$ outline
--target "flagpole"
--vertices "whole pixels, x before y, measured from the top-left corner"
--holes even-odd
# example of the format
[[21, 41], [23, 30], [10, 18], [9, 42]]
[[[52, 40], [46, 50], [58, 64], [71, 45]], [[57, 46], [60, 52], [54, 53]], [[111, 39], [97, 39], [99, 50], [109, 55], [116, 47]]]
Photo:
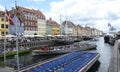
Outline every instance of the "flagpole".
[[[17, 33], [18, 29], [17, 31], [18, 20], [15, 20], [16, 24], [15, 22], [16, 30], [16, 43], [17, 55], [17, 66], [18, 72], [20, 70], [19, 61], [19, 55], [18, 42], [18, 34]], [[17, 4], [15, 0], [15, 7], [17, 6], [16, 3]], [[15, 14], [16, 16], [16, 11]], [[17, 9], [16, 8], [16, 10], [17, 10]]]
[[[6, 11], [5, 12], [4, 16], [5, 14], [4, 19], [4, 68], [6, 65]], [[6, 8], [5, 6], [5, 11], [6, 9]]]
[[17, 64], [18, 72], [20, 70], [19, 61], [19, 53], [18, 44], [18, 40], [17, 29], [17, 25], [18, 23], [16, 19], [16, 44], [17, 56]]

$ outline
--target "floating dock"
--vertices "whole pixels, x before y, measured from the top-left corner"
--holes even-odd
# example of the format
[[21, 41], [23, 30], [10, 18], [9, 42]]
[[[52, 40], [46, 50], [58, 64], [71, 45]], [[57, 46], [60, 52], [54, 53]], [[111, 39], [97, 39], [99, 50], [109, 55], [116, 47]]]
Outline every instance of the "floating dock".
[[52, 60], [45, 62], [41, 64], [35, 65], [25, 69], [24, 69], [19, 72], [85, 72], [97, 61], [100, 56], [98, 53], [84, 52], [72, 52], [74, 53], [70, 53], [63, 56], [61, 56]]

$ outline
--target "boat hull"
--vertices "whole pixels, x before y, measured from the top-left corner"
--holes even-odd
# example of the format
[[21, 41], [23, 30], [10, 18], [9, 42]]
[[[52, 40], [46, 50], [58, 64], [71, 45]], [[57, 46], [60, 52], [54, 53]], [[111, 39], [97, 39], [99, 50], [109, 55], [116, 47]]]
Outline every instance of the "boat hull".
[[54, 54], [52, 55], [61, 54], [68, 53], [76, 51], [77, 50], [57, 50], [45, 51], [37, 51], [37, 52], [33, 50], [32, 53], [34, 55], [50, 55]]
[[60, 45], [60, 44], [63, 45], [67, 44], [71, 44], [75, 41], [67, 40], [55, 40], [54, 43]]

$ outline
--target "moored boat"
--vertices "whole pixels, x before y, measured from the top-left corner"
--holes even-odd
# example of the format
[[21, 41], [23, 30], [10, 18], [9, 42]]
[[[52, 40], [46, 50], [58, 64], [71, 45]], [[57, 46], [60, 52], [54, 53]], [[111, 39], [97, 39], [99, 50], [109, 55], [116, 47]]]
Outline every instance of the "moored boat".
[[76, 44], [78, 43], [71, 45], [60, 46], [48, 47], [46, 46], [39, 49], [33, 50], [32, 49], [32, 54], [35, 55], [44, 55], [57, 54], [70, 53], [70, 52], [81, 51], [92, 49], [95, 49], [97, 47], [96, 44], [82, 43], [80, 43]]
[[97, 61], [100, 56], [101, 55], [97, 53], [85, 52], [71, 52], [73, 53], [64, 54], [66, 55], [59, 56], [50, 60], [45, 61], [41, 63], [39, 63], [32, 65], [29, 67], [25, 68], [19, 71], [22, 72], [38, 72], [36, 71], [43, 72], [84, 72], [88, 71], [89, 68]]
[[72, 40], [55, 40], [54, 43], [57, 44], [61, 45], [70, 44], [74, 43], [74, 41]]

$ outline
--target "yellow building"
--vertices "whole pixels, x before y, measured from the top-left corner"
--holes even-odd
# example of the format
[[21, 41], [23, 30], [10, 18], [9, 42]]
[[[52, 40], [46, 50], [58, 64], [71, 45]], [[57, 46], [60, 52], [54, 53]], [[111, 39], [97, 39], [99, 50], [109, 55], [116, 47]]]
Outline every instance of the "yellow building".
[[52, 18], [51, 18], [48, 20], [52, 27], [52, 35], [59, 35], [60, 33], [60, 26], [57, 22], [52, 20]]
[[[5, 22], [4, 16], [4, 12], [0, 11], [0, 36], [3, 36], [4, 34], [9, 34], [9, 22]], [[6, 32], [7, 33], [5, 33], [5, 32]]]
[[77, 25], [77, 36], [82, 36], [82, 27], [79, 25]]
[[52, 34], [55, 35], [60, 35], [60, 26], [56, 23], [52, 25]]
[[72, 35], [73, 36], [77, 36], [77, 29], [75, 25], [73, 23], [72, 32], [73, 30]]

